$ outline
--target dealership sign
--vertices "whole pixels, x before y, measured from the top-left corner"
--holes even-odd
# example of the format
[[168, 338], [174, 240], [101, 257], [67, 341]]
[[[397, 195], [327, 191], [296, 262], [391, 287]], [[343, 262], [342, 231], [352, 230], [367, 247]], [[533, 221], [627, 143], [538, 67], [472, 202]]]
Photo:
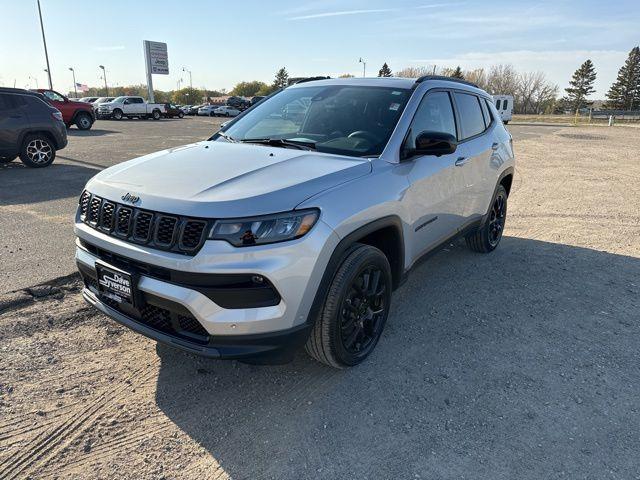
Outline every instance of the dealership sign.
[[162, 42], [144, 41], [145, 54], [151, 74], [161, 74], [165, 75], [169, 74], [167, 44]]

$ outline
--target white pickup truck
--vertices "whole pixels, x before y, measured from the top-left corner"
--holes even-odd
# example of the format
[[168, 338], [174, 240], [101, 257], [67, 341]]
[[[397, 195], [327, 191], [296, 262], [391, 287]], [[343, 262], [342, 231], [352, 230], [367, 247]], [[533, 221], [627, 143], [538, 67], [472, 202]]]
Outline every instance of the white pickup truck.
[[124, 117], [131, 118], [135, 117], [142, 118], [151, 118], [158, 120], [166, 113], [164, 104], [148, 103], [142, 97], [136, 96], [119, 96], [110, 102], [98, 104], [97, 115], [100, 118], [112, 118], [116, 120], [120, 120]]

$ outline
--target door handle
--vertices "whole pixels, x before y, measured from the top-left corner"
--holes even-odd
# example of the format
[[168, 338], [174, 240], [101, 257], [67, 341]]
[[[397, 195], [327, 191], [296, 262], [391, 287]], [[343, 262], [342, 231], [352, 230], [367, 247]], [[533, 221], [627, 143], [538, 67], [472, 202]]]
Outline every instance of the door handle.
[[498, 150], [499, 146], [499, 143], [493, 143], [491, 148], [495, 151]]
[[459, 157], [455, 162], [455, 166], [463, 166], [468, 160], [468, 158], [466, 157]]

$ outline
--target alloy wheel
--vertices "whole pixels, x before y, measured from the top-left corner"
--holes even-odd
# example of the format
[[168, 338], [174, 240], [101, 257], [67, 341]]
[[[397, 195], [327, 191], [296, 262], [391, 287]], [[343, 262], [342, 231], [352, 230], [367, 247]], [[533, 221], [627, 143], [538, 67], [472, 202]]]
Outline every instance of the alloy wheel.
[[26, 153], [29, 160], [35, 164], [45, 164], [51, 159], [53, 154], [53, 150], [50, 144], [46, 141], [42, 139], [34, 139], [29, 142], [26, 148]]
[[506, 216], [506, 198], [501, 191], [496, 197], [493, 204], [490, 215], [489, 220], [488, 235], [489, 233], [489, 242], [493, 248], [498, 244], [501, 238], [504, 228]]
[[356, 356], [366, 355], [375, 345], [384, 325], [385, 311], [388, 307], [385, 294], [387, 287], [385, 277], [381, 269], [374, 265], [369, 265], [358, 274], [352, 283], [344, 299], [341, 311], [340, 334], [342, 345], [346, 351]]

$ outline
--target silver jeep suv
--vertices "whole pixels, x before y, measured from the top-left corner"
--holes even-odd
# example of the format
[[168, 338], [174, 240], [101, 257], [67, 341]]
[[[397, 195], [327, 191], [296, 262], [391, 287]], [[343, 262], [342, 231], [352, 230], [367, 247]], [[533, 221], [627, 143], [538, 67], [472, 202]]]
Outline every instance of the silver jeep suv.
[[496, 248], [501, 239], [514, 169], [512, 142], [488, 94], [470, 83], [431, 75], [417, 79], [389, 78], [331, 79], [300, 82], [270, 96], [225, 125], [208, 140], [147, 155], [104, 170], [89, 181], [80, 198], [75, 223], [78, 267], [85, 283], [84, 298], [102, 312], [134, 330], [156, 340], [201, 355], [269, 363], [288, 361], [301, 345], [317, 360], [335, 367], [353, 366], [364, 360], [378, 343], [389, 313], [391, 292], [401, 285], [419, 258], [456, 236], [464, 236], [471, 250], [486, 253]]

